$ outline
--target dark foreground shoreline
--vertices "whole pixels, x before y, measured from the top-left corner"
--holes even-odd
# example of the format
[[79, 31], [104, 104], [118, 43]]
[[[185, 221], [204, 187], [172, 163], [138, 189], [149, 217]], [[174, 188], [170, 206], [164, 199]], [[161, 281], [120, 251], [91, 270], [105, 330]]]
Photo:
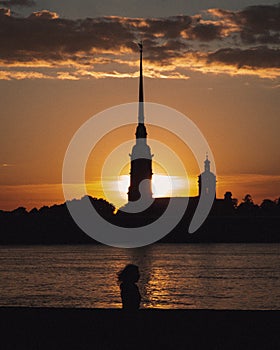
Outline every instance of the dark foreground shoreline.
[[26, 349], [30, 350], [41, 349], [139, 349], [217, 349], [225, 350], [232, 349], [280, 349], [280, 311], [250, 311], [216, 310], [171, 310], [145, 309], [132, 313], [127, 313], [119, 309], [82, 309], [50, 308], [31, 308], [1, 307], [0, 312], [1, 328], [0, 349]]

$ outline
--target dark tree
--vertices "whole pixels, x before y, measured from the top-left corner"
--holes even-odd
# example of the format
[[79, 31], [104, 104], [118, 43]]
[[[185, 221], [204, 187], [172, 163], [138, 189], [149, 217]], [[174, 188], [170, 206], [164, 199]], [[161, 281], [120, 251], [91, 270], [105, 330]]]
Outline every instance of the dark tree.
[[258, 209], [259, 209], [258, 205], [254, 204], [252, 197], [250, 194], [246, 194], [242, 201], [238, 207], [238, 213], [240, 213], [242, 215], [249, 215], [249, 216], [253, 215], [257, 215]]

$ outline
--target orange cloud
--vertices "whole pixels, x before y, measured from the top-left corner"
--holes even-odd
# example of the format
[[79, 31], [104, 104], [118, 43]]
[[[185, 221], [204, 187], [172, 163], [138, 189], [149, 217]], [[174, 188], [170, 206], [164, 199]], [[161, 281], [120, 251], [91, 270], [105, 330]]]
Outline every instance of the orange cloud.
[[33, 79], [50, 79], [53, 78], [49, 76], [42, 73], [37, 72], [19, 71], [1, 71], [0, 69], [0, 80], [14, 80]]
[[34, 12], [28, 17], [31, 19], [42, 19], [51, 20], [59, 18], [59, 15], [57, 13], [46, 10], [41, 10], [43, 11]]

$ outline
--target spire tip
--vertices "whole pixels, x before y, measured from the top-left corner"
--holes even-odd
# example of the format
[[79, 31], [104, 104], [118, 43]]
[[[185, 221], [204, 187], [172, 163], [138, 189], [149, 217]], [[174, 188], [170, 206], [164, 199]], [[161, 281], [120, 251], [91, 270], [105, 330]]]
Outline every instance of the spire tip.
[[138, 46], [140, 50], [141, 53], [143, 50], [143, 44], [142, 39], [139, 43], [138, 41]]

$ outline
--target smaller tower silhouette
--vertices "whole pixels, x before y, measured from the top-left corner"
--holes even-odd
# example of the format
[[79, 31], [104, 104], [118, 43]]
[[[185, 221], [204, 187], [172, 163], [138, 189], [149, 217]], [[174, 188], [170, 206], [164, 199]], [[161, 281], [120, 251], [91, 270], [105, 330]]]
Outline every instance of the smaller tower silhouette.
[[206, 152], [206, 159], [204, 162], [204, 172], [202, 173], [198, 176], [199, 192], [199, 196], [204, 195], [210, 195], [214, 193], [216, 200], [216, 178], [215, 174], [210, 171], [210, 162], [208, 158], [208, 154]]

